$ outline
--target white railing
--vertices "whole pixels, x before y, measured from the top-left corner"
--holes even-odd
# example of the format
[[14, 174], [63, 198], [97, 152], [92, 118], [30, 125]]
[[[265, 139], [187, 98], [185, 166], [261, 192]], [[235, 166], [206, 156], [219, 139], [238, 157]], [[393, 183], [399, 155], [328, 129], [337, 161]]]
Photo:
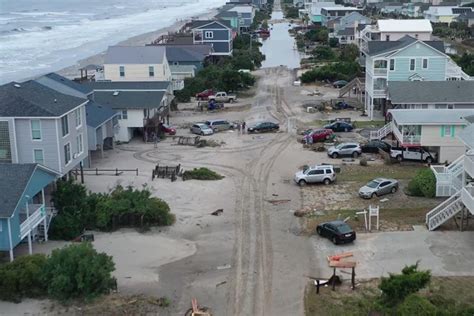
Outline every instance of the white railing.
[[26, 237], [30, 231], [37, 227], [44, 219], [46, 215], [46, 210], [43, 204], [39, 205], [32, 204], [28, 205], [30, 213], [30, 216], [25, 219], [20, 225], [20, 238], [22, 239]]
[[418, 145], [421, 143], [421, 135], [404, 135], [403, 138], [403, 144]]
[[471, 155], [467, 154], [465, 155], [464, 156], [464, 168], [465, 172], [469, 174], [473, 179], [474, 177], [474, 155]]
[[378, 139], [380, 140], [382, 139], [392, 132], [392, 125], [390, 121], [389, 123], [388, 123], [378, 130], [376, 131], [371, 131], [370, 134], [370, 140]]
[[461, 198], [463, 203], [474, 216], [474, 187], [473, 185], [469, 185], [469, 186], [464, 187], [461, 192]]
[[385, 97], [386, 95], [386, 88], [382, 89], [378, 89], [374, 88], [373, 92], [373, 96], [376, 97]]
[[386, 69], [388, 68], [375, 68], [374, 67], [373, 72], [374, 75], [383, 76], [387, 75], [388, 70]]
[[474, 80], [474, 77], [472, 77], [465, 73], [460, 66], [459, 66], [454, 62], [452, 60], [448, 60], [448, 61], [446, 65], [446, 79], [455, 78], [459, 79], [460, 80]]
[[435, 229], [445, 222], [460, 211], [461, 207], [459, 206], [461, 194], [459, 190], [457, 193], [453, 195], [442, 203], [437, 206], [429, 212], [425, 216], [427, 226], [430, 231]]

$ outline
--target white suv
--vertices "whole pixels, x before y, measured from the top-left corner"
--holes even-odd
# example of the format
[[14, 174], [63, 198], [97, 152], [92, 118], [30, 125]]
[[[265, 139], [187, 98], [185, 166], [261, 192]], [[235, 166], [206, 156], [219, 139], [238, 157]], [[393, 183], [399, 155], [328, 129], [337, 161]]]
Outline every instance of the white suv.
[[323, 183], [327, 185], [331, 183], [336, 180], [336, 176], [332, 165], [319, 165], [313, 166], [300, 171], [295, 174], [294, 181], [301, 186], [303, 186], [309, 183]]

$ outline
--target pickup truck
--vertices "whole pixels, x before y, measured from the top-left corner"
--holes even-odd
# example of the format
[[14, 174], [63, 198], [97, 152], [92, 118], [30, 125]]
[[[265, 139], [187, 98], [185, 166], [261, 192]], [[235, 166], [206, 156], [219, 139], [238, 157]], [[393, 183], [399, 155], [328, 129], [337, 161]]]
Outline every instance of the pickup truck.
[[398, 160], [399, 161], [408, 160], [423, 161], [427, 163], [431, 163], [437, 161], [437, 153], [429, 152], [421, 148], [392, 148], [390, 151], [390, 156]]
[[237, 96], [228, 94], [225, 92], [218, 92], [218, 93], [208, 96], [208, 99], [211, 100], [216, 100], [214, 101], [219, 102], [228, 103], [226, 102], [233, 103], [235, 100], [236, 102], [236, 97]]
[[212, 89], [208, 89], [196, 94], [196, 98], [198, 101], [207, 100], [210, 98], [208, 97], [214, 95], [214, 91]]

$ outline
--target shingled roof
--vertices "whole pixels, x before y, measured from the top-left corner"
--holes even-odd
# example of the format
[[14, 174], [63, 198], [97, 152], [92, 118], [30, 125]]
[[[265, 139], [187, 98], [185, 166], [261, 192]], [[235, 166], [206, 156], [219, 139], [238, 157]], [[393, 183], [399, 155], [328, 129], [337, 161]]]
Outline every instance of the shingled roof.
[[0, 86], [0, 116], [7, 117], [59, 117], [72, 110], [80, 105], [86, 103], [85, 99], [63, 94], [34, 81], [28, 81], [23, 83], [19, 83], [13, 82]]
[[105, 57], [104, 64], [162, 64], [166, 53], [165, 48], [161, 46], [110, 46], [107, 51]]
[[470, 103], [474, 104], [474, 81], [466, 81], [461, 81], [390, 81], [388, 88], [389, 96], [392, 104], [433, 103]]
[[[368, 41], [368, 55], [376, 55], [392, 51], [401, 49], [419, 40], [407, 35], [403, 37], [397, 41]], [[444, 53], [444, 43], [441, 41], [419, 41], [426, 44], [443, 53]]]
[[107, 106], [102, 105], [90, 100], [86, 106], [86, 119], [87, 125], [93, 128], [96, 128], [102, 125], [118, 114], [118, 113]]

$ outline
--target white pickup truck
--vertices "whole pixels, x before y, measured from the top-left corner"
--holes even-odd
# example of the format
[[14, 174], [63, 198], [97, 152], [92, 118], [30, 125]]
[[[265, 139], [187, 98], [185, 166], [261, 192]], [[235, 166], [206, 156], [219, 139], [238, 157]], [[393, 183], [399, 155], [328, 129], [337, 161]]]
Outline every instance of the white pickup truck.
[[421, 148], [397, 148], [393, 147], [390, 151], [390, 156], [398, 160], [399, 161], [408, 160], [423, 161], [427, 163], [431, 163], [437, 161], [437, 154], [433, 152], [429, 152]]
[[228, 94], [225, 92], [219, 92], [214, 95], [210, 95], [208, 98], [210, 100], [216, 100], [214, 101], [219, 102], [228, 103], [226, 102], [233, 103], [235, 100], [236, 102], [236, 95], [232, 95]]

